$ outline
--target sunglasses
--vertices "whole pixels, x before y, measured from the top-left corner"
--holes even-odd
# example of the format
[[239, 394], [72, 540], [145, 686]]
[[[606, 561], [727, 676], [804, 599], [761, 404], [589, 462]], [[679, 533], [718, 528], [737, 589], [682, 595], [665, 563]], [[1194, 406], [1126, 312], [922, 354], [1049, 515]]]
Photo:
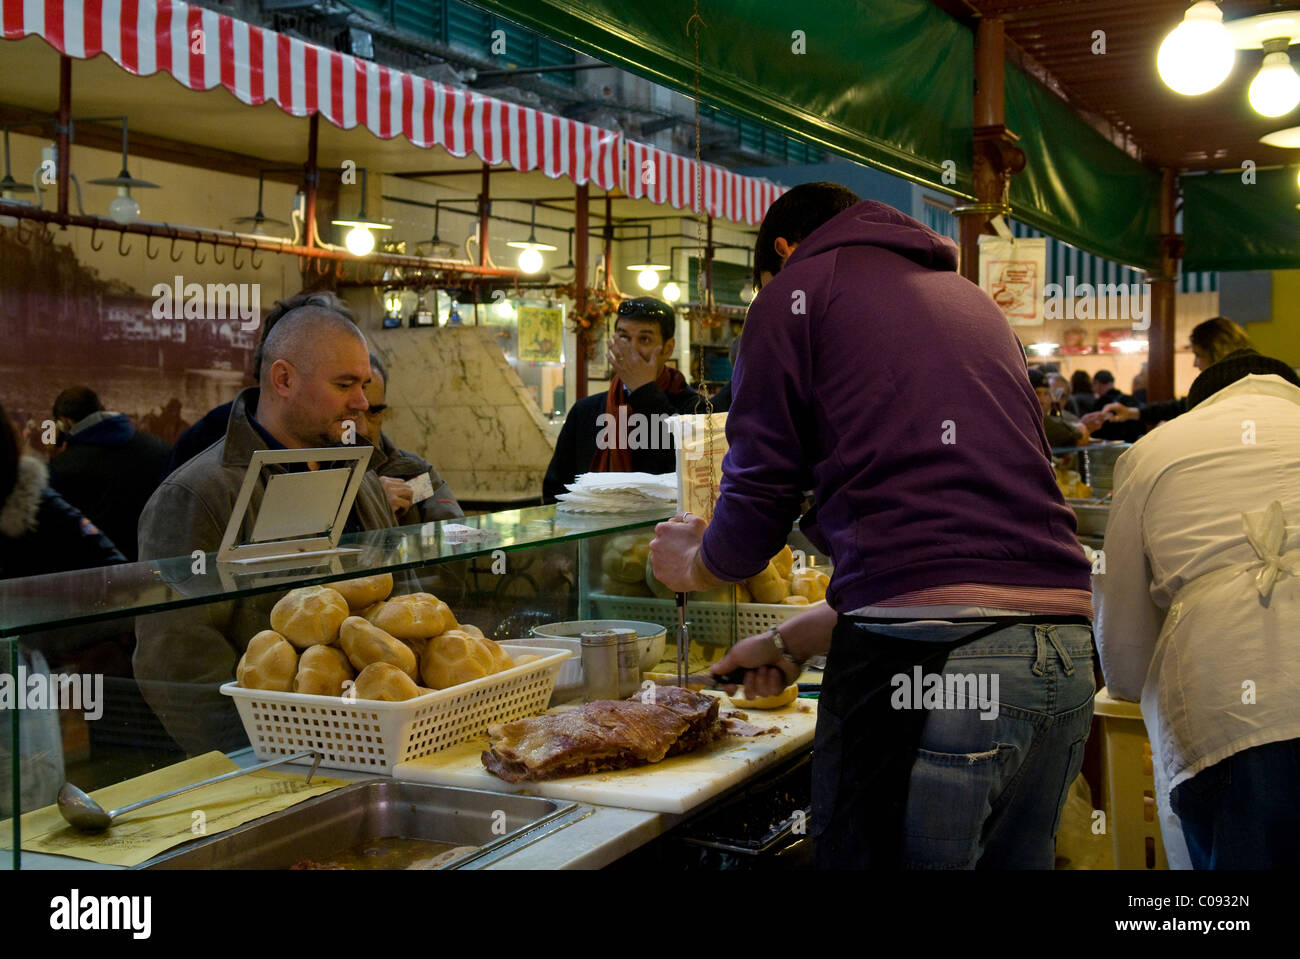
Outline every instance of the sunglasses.
[[617, 316], [628, 318], [643, 317], [648, 320], [663, 318], [675, 319], [675, 313], [670, 307], [656, 304], [648, 304], [642, 301], [625, 300], [618, 305]]

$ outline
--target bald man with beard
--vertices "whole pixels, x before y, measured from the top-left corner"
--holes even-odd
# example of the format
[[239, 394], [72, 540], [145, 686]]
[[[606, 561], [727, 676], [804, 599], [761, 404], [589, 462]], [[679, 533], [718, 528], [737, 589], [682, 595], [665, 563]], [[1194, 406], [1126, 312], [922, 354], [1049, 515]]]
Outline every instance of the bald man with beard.
[[[371, 376], [368, 344], [357, 327], [334, 311], [317, 306], [304, 306], [287, 313], [272, 329], [264, 342], [259, 386], [243, 390], [234, 401], [225, 437], [194, 457], [166, 479], [146, 504], [138, 528], [141, 561], [184, 557], [186, 562], [164, 567], [164, 579], [181, 593], [212, 588], [192, 572], [189, 558], [195, 550], [213, 554], [219, 547], [254, 451], [340, 446], [348, 435], [363, 433], [360, 418], [369, 406], [362, 390]], [[235, 666], [251, 637], [269, 627], [269, 609], [282, 594], [273, 594], [138, 617], [135, 674], [145, 697], [173, 737], [190, 752], [237, 746], [242, 736], [227, 699], [216, 692], [217, 686], [234, 678]], [[389, 528], [396, 522], [378, 476], [367, 471], [347, 521], [346, 532]], [[260, 485], [253, 493], [240, 538], [249, 539], [265, 489]]]

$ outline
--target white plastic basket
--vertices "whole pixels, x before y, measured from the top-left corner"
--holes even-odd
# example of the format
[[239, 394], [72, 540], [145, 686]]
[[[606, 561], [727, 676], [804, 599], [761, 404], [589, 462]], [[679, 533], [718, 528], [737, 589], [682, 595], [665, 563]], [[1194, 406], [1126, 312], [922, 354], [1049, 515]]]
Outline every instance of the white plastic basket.
[[[613, 596], [594, 592], [590, 594], [592, 618], [638, 620], [665, 625], [671, 641], [677, 626], [677, 608], [673, 599]], [[709, 645], [729, 645], [732, 640], [731, 626], [734, 606], [729, 602], [690, 601], [688, 597], [687, 616], [691, 642]], [[807, 605], [741, 603], [735, 605], [736, 640], [764, 632], [809, 609]]]
[[338, 697], [276, 692], [244, 688], [233, 682], [223, 685], [220, 692], [233, 698], [257, 758], [270, 759], [313, 748], [323, 754], [322, 766], [340, 769], [361, 769], [375, 773], [391, 773], [394, 766], [458, 744], [485, 732], [490, 725], [537, 714], [546, 709], [560, 669], [570, 651], [509, 644], [510, 655], [535, 654], [543, 658], [476, 680], [400, 702], [358, 701], [348, 703]]

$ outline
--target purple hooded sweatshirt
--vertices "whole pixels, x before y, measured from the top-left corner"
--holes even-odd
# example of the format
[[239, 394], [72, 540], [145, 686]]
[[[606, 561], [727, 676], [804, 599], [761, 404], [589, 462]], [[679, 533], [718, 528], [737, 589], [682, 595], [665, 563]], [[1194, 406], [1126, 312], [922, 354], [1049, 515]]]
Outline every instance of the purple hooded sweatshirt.
[[982, 290], [956, 273], [957, 250], [953, 242], [885, 204], [866, 200], [842, 212], [809, 235], [749, 307], [726, 429], [729, 446], [720, 493], [700, 554], [707, 569], [731, 582], [755, 575], [786, 541], [806, 490], [814, 490], [816, 507], [803, 521], [804, 533], [836, 564], [827, 602], [842, 613], [917, 590], [960, 583], [1090, 590], [1090, 567], [1075, 537], [1076, 523], [1055, 482], [1040, 410], [1018, 341], [1000, 309]]

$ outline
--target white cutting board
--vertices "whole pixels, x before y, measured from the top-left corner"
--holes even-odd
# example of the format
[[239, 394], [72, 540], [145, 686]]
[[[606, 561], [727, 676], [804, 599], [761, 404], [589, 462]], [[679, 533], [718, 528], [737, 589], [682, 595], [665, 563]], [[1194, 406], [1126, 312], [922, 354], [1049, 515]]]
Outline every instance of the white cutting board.
[[539, 782], [511, 784], [494, 776], [483, 767], [480, 756], [489, 743], [485, 736], [397, 766], [392, 773], [395, 778], [499, 792], [525, 793], [550, 798], [649, 811], [681, 814], [731, 788], [812, 741], [816, 722], [816, 700], [798, 700], [792, 705], [776, 711], [748, 710], [749, 722], [761, 728], [779, 727], [780, 732], [745, 738], [728, 736], [702, 750], [631, 769]]

